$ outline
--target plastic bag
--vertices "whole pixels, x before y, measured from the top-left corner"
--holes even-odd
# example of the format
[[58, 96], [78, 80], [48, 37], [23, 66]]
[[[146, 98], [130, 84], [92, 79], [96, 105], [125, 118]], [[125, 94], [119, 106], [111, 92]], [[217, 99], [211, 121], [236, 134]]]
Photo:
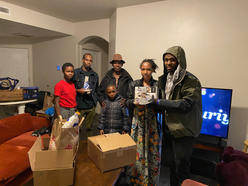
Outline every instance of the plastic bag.
[[19, 81], [18, 79], [14, 79], [9, 77], [4, 77], [6, 78], [0, 78], [0, 89], [5, 89], [5, 90], [7, 89], [12, 91], [16, 86], [17, 85]]

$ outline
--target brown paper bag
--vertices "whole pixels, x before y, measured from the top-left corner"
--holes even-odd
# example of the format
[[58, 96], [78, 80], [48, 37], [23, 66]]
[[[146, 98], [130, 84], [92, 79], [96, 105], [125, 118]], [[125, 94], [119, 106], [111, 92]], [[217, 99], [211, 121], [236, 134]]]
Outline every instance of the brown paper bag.
[[69, 149], [73, 149], [74, 154], [75, 154], [78, 142], [79, 142], [79, 126], [78, 124], [75, 126], [71, 128], [62, 128], [63, 126], [67, 121], [66, 119], [63, 119], [61, 123], [58, 117], [57, 119], [54, 120], [53, 126], [51, 134], [49, 146], [49, 150], [60, 150]]
[[43, 111], [47, 111], [46, 110], [54, 105], [53, 102], [53, 100], [54, 96], [50, 96], [46, 94], [48, 93], [45, 93], [43, 105]]

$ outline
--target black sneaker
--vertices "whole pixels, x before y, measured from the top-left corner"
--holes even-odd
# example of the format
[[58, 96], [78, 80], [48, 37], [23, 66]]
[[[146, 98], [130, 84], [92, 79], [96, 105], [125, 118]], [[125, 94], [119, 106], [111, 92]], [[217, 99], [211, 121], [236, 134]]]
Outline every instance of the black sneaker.
[[40, 135], [49, 134], [51, 134], [51, 128], [46, 128], [44, 131], [40, 132]]
[[30, 135], [33, 136], [37, 137], [43, 132], [47, 129], [44, 125], [42, 128], [35, 131]]

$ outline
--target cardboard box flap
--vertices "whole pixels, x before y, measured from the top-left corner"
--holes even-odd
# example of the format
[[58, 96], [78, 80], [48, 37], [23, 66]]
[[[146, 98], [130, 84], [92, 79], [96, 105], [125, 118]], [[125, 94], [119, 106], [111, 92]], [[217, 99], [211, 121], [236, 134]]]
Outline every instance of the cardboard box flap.
[[124, 147], [129, 147], [134, 146], [136, 147], [137, 145], [133, 140], [128, 134], [122, 134], [124, 135], [116, 136], [111, 136], [112, 139], [118, 142], [119, 146], [119, 147], [123, 148]]
[[41, 137], [39, 136], [31, 148], [28, 152], [28, 155], [30, 163], [31, 168], [34, 172], [35, 168], [35, 160], [36, 152], [41, 151], [42, 151], [42, 146]]
[[127, 148], [132, 146], [136, 146], [136, 143], [132, 140], [128, 134], [120, 135], [116, 135], [115, 133], [112, 135], [105, 135], [105, 138], [97, 138], [96, 140], [98, 145], [99, 145], [103, 152], [107, 151], [114, 150], [122, 148]]
[[103, 152], [106, 152], [107, 151], [119, 149], [119, 144], [115, 141], [114, 141], [111, 139], [107, 137], [103, 138], [98, 138], [96, 139], [97, 143]]
[[43, 144], [44, 150], [48, 150], [49, 147], [50, 137], [44, 137], [43, 140]]

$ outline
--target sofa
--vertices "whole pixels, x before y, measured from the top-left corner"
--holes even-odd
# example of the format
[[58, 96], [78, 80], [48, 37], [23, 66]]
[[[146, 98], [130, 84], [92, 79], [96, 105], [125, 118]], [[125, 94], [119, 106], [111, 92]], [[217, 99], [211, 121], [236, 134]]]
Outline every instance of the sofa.
[[222, 155], [222, 161], [216, 164], [215, 171], [216, 169], [216, 175], [219, 186], [248, 186], [248, 154], [238, 150], [233, 149], [233, 147], [229, 146], [227, 147], [226, 147]]
[[30, 167], [29, 159], [27, 154], [30, 149], [36, 140], [38, 138], [31, 135], [34, 131], [39, 129], [43, 127], [50, 127], [50, 121], [45, 118], [32, 116], [28, 113], [24, 113], [6, 118], [0, 120], [0, 186], [11, 186], [11, 185], [15, 186], [22, 185], [28, 181], [33, 177]]

